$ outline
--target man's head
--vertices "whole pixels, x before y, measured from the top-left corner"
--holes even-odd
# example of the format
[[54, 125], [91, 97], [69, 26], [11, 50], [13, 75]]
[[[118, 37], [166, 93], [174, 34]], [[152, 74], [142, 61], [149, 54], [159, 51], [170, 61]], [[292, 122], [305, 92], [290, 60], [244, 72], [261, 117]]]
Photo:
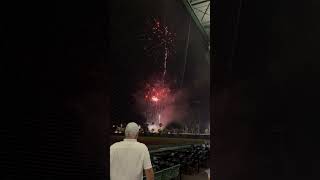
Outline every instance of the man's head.
[[126, 138], [135, 139], [138, 137], [139, 129], [140, 129], [138, 125], [136, 123], [132, 122], [130, 123], [128, 123], [125, 130], [125, 136]]

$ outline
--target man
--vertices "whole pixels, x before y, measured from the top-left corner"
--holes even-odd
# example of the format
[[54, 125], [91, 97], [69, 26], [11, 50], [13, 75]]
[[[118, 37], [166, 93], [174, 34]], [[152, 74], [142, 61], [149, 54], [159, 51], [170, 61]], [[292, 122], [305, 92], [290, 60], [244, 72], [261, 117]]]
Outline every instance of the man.
[[154, 175], [150, 158], [150, 155], [148, 149], [145, 144], [136, 141], [139, 133], [139, 126], [135, 123], [131, 122], [126, 126], [125, 133], [125, 138], [123, 141], [113, 144], [110, 148], [110, 172], [111, 180], [143, 180], [143, 171], [144, 169], [147, 180], [154, 180]]
[[208, 179], [210, 180], [210, 169], [208, 169], [204, 171], [208, 174]]

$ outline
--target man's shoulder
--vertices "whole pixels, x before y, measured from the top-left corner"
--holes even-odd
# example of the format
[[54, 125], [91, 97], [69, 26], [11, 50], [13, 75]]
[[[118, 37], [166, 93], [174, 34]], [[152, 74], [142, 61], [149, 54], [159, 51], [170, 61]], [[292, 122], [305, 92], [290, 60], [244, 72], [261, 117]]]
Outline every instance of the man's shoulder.
[[[111, 145], [110, 148], [111, 149], [115, 149], [123, 147], [121, 146], [126, 146], [125, 142], [121, 141], [119, 142], [117, 142]], [[144, 150], [147, 150], [148, 152], [148, 148], [144, 143], [138, 142], [137, 141], [133, 147]]]
[[121, 144], [121, 142], [117, 142], [113, 144], [110, 146], [110, 149], [113, 149], [117, 147]]
[[139, 142], [137, 143], [139, 147], [145, 150], [148, 150], [147, 146], [143, 143]]

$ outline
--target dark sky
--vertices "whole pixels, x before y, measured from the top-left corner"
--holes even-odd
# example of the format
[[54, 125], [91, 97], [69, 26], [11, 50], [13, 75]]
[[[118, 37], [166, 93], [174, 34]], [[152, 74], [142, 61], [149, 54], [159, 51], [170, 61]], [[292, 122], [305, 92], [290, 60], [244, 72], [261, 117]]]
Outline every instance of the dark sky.
[[[189, 16], [181, 1], [154, 1], [140, 0], [126, 3], [121, 3], [117, 1], [112, 2], [112, 10], [110, 31], [111, 39], [110, 43], [112, 59], [112, 69], [113, 73], [112, 82], [112, 92], [111, 102], [113, 111], [112, 115], [115, 120], [129, 121], [141, 118], [134, 109], [135, 100], [132, 95], [141, 88], [150, 77], [157, 73], [161, 73], [163, 62], [161, 58], [156, 62], [155, 56], [151, 56], [144, 51], [145, 41], [139, 39], [139, 36], [144, 34], [144, 30], [148, 27], [147, 21], [155, 17], [160, 19], [160, 21], [168, 26], [169, 30], [177, 34], [175, 51], [177, 53], [168, 59], [168, 70], [169, 80], [176, 81], [174, 88], [180, 88], [184, 69], [184, 62], [185, 46], [187, 38]], [[185, 71], [183, 88], [186, 88], [191, 97], [188, 103], [191, 103], [192, 99], [201, 100], [203, 104], [201, 104], [201, 119], [208, 124], [209, 116], [209, 105], [208, 101], [209, 97], [209, 77], [210, 69], [206, 59], [207, 48], [203, 39], [195, 24], [191, 23], [190, 40], [188, 52], [188, 56]]]

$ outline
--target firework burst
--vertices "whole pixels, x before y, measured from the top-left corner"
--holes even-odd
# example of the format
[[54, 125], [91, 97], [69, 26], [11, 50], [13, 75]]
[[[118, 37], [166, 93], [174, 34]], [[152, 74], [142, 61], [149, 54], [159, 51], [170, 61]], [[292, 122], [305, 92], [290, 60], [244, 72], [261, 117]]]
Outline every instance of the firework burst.
[[146, 122], [151, 126], [157, 131], [159, 127], [165, 128], [167, 124], [173, 121], [180, 120], [186, 116], [187, 109], [188, 109], [186, 101], [188, 97], [187, 96], [187, 92], [184, 90], [174, 88], [174, 83], [170, 84], [168, 80], [165, 84], [158, 78], [155, 79], [151, 79], [145, 82], [140, 84], [140, 87], [136, 91], [134, 95], [136, 99], [136, 107], [139, 112], [146, 118]]
[[159, 82], [152, 85], [148, 84], [146, 85], [145, 96], [146, 101], [149, 101], [153, 103], [164, 103], [168, 100], [167, 98], [169, 97], [170, 93], [170, 88], [168, 87], [164, 84], [160, 82]]
[[161, 82], [156, 82], [152, 84], [146, 84], [145, 89], [145, 97], [145, 101], [147, 105], [147, 111], [146, 116], [147, 114], [147, 119], [152, 122], [157, 122], [158, 127], [161, 123], [161, 114], [163, 111], [166, 105], [169, 104], [171, 97], [170, 99], [171, 92], [169, 87], [165, 84]]
[[154, 18], [150, 23], [150, 21], [146, 24], [148, 25], [141, 39], [146, 41], [146, 44], [144, 48], [147, 54], [152, 55], [157, 61], [160, 57], [162, 59], [163, 57], [163, 71], [162, 80], [164, 81], [167, 71], [167, 62], [168, 58], [174, 54], [175, 54], [175, 42], [176, 34], [169, 31], [168, 26], [162, 24], [159, 19]]
[[148, 121], [153, 123], [158, 122], [157, 125], [161, 126], [164, 118], [165, 121], [169, 117], [162, 116], [165, 109], [167, 105], [171, 104], [174, 100], [172, 93], [166, 80], [167, 74], [167, 68], [168, 60], [175, 52], [175, 42], [176, 34], [169, 31], [169, 28], [158, 19], [154, 18], [147, 22], [146, 28], [143, 34], [140, 39], [145, 41], [144, 49], [147, 55], [151, 55], [157, 62], [161, 58], [161, 64], [162, 68], [160, 70], [161, 76], [151, 81], [145, 85], [144, 89], [142, 89], [144, 98], [143, 99], [143, 103], [145, 107], [143, 111]]

